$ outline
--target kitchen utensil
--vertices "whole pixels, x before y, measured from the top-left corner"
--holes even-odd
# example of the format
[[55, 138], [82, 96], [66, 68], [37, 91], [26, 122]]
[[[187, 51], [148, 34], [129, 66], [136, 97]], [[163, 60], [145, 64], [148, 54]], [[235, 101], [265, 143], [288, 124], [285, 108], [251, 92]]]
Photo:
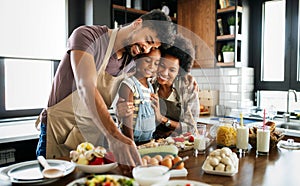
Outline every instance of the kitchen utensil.
[[187, 156], [186, 156], [182, 158], [183, 159], [177, 162], [170, 168], [165, 172], [161, 175], [164, 175], [170, 171], [174, 169], [180, 164], [190, 158]]
[[64, 172], [64, 171], [56, 167], [53, 167], [49, 165], [46, 159], [42, 156], [38, 156], [38, 160], [44, 168], [42, 172], [43, 176], [46, 178], [57, 178], [63, 176]]

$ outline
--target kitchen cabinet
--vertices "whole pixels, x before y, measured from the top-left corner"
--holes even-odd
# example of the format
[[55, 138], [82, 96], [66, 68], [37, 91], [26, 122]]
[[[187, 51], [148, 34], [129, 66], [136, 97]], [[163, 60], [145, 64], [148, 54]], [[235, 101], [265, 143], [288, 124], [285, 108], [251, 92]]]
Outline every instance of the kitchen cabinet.
[[178, 0], [177, 7], [178, 16], [177, 17], [177, 21], [178, 25], [182, 26], [194, 33], [198, 37], [190, 37], [195, 47], [196, 53], [196, 58], [193, 68], [213, 68], [215, 63], [215, 32], [215, 28], [216, 24], [215, 23], [216, 9], [215, 0], [188, 0], [190, 1], [182, 0]]
[[[249, 9], [248, 0], [223, 0], [228, 3], [233, 1], [235, 6], [229, 6], [221, 9], [220, 4], [220, 0], [192, 0], [188, 1], [182, 0], [178, 0], [177, 10], [178, 14], [177, 19], [177, 23], [193, 32], [199, 38], [191, 37], [191, 38], [196, 50], [196, 60], [193, 67], [196, 68], [234, 67], [248, 66], [248, 35], [249, 23], [248, 19]], [[224, 44], [230, 44], [234, 46], [234, 50], [236, 51], [234, 61], [224, 64], [221, 50]], [[240, 22], [235, 22], [236, 27], [234, 34], [230, 34], [227, 22], [228, 16], [234, 16]], [[223, 35], [220, 34], [217, 20], [222, 18]], [[217, 61], [219, 57], [220, 62]], [[239, 28], [236, 28], [238, 24]]]
[[[223, 67], [238, 67], [247, 66], [247, 58], [243, 58], [242, 54], [246, 54], [248, 53], [241, 50], [247, 49], [247, 29], [242, 28], [244, 27], [247, 28], [247, 16], [243, 16], [244, 12], [243, 0], [230, 0], [232, 1], [224, 0], [216, 0], [216, 39], [215, 48], [217, 59], [216, 66]], [[229, 45], [233, 47], [234, 55], [233, 60], [225, 62], [224, 57], [223, 50], [222, 50], [225, 45]], [[230, 24], [233, 28], [232, 33], [230, 30]]]

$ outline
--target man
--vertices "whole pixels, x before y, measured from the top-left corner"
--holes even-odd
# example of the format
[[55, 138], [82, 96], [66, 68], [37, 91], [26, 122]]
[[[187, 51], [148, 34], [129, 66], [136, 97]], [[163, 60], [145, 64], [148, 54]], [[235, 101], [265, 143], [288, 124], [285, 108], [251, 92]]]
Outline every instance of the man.
[[125, 175], [132, 167], [141, 164], [141, 159], [132, 140], [122, 134], [118, 129], [110, 115], [108, 109], [111, 105], [118, 87], [118, 83], [123, 79], [131, 65], [128, 65], [133, 57], [142, 53], [148, 53], [153, 48], [157, 48], [163, 43], [172, 44], [174, 31], [171, 19], [159, 10], [153, 10], [137, 19], [132, 23], [117, 30], [110, 29], [105, 26], [82, 26], [76, 29], [69, 38], [67, 51], [62, 60], [57, 70], [48, 103], [48, 107], [41, 113], [41, 132], [40, 139], [37, 150], [37, 155], [46, 155], [47, 158], [54, 158], [64, 156], [69, 156], [69, 151], [76, 148], [77, 145], [85, 141], [103, 145], [106, 139], [109, 146], [109, 150], [113, 152]]

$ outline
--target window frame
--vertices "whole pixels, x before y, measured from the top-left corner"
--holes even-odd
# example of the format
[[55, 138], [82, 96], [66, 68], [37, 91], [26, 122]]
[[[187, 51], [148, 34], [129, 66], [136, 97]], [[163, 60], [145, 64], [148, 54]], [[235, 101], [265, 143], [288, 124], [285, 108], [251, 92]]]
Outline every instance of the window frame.
[[[299, 9], [299, 0], [286, 0], [286, 26], [285, 43], [284, 72], [284, 81], [281, 82], [277, 81], [261, 81], [262, 66], [261, 62], [262, 58], [262, 52], [261, 54], [263, 43], [262, 45], [263, 19], [263, 3], [271, 0], [259, 0], [252, 3], [252, 13], [251, 20], [252, 26], [251, 30], [252, 36], [252, 48], [249, 52], [253, 54], [252, 57], [252, 64], [255, 70], [255, 74], [254, 81], [255, 82], [254, 91], [257, 92], [261, 90], [265, 90], [288, 91], [288, 89], [293, 89], [300, 92], [300, 83], [297, 79], [297, 73], [298, 68], [292, 68], [296, 67], [300, 56], [300, 50], [298, 46], [299, 38], [298, 31], [299, 33], [298, 27], [299, 25], [298, 16], [300, 16]], [[259, 100], [255, 99], [256, 103]]]
[[[5, 107], [5, 67], [4, 63], [5, 59], [8, 59], [5, 57], [0, 57], [0, 95], [2, 95], [0, 101], [0, 119], [15, 118], [22, 117], [26, 117], [35, 116], [39, 115], [43, 108], [30, 109], [12, 110], [6, 110]], [[52, 62], [54, 66], [53, 71], [53, 78], [58, 67], [60, 61], [58, 60], [49, 60], [49, 62]], [[12, 59], [24, 59], [28, 60], [29, 59], [23, 58], [13, 58], [9, 57]], [[35, 57], [33, 60], [37, 60]]]

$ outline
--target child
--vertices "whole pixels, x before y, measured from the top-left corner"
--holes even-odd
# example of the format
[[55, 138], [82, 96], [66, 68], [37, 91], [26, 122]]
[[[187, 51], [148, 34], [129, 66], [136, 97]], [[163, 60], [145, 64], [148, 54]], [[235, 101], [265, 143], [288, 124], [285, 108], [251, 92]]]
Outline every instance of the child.
[[153, 88], [150, 82], [151, 77], [156, 76], [158, 66], [160, 61], [161, 54], [159, 49], [154, 49], [149, 53], [140, 55], [135, 59], [136, 63], [136, 71], [134, 75], [123, 80], [121, 83], [119, 91], [119, 96], [123, 98], [128, 102], [133, 102], [135, 108], [133, 114], [127, 117], [122, 118], [121, 131], [128, 137], [134, 140], [136, 144], [141, 144], [148, 141], [152, 139], [152, 135], [156, 127], [155, 120], [155, 116], [153, 108], [151, 107], [150, 94], [153, 93]]

